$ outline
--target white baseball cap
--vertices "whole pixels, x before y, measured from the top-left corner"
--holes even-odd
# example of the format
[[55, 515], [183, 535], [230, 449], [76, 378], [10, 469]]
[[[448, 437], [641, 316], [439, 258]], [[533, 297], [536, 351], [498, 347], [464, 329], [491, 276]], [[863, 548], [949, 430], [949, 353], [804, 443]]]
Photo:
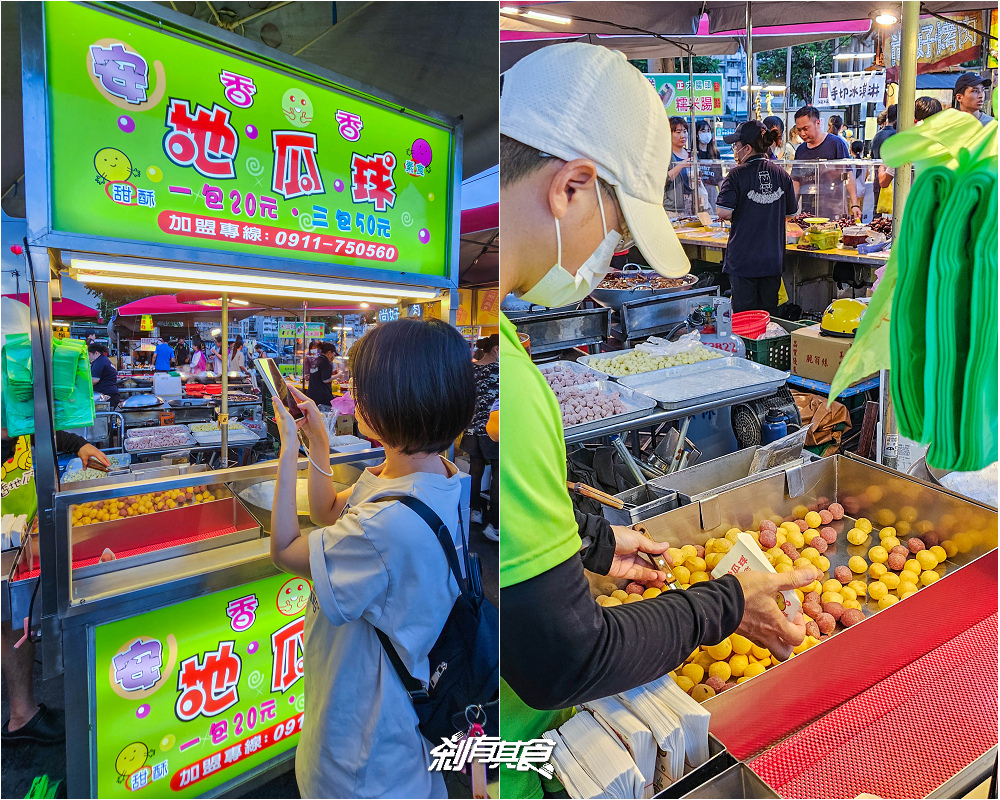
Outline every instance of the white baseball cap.
[[585, 43], [565, 43], [544, 47], [520, 60], [504, 74], [500, 103], [500, 133], [561, 160], [588, 159], [595, 163], [599, 176], [613, 186], [636, 245], [652, 267], [663, 276], [679, 277], [688, 273], [691, 267], [662, 204], [671, 155], [671, 130], [664, 107], [652, 84], [617, 51]]

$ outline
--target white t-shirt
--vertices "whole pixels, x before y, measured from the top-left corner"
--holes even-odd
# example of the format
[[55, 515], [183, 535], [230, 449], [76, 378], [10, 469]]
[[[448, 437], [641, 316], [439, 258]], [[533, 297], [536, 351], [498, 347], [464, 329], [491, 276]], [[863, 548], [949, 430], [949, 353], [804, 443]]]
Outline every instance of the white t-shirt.
[[342, 517], [335, 524], [309, 534], [310, 566], [314, 587], [306, 613], [304, 635], [304, 674], [307, 708], [296, 757], [296, 777], [302, 797], [352, 797], [447, 798], [447, 792], [441, 772], [428, 772], [430, 743], [419, 733], [417, 715], [375, 632], [374, 624], [388, 635], [411, 675], [425, 682], [429, 681], [429, 655], [460, 592], [433, 531], [414, 512], [397, 502], [368, 502], [387, 495], [412, 495], [433, 508], [455, 537], [459, 530], [460, 479], [458, 469], [446, 460], [450, 478], [425, 472], [386, 481], [367, 469], [356, 483]]

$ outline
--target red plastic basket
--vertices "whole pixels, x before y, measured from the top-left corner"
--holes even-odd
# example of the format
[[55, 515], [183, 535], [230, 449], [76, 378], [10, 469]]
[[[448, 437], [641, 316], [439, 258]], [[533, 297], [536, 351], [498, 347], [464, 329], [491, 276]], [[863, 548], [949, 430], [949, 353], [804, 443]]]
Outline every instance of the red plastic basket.
[[732, 329], [735, 334], [752, 339], [756, 339], [764, 333], [770, 320], [770, 316], [767, 311], [753, 311], [737, 312], [732, 315]]

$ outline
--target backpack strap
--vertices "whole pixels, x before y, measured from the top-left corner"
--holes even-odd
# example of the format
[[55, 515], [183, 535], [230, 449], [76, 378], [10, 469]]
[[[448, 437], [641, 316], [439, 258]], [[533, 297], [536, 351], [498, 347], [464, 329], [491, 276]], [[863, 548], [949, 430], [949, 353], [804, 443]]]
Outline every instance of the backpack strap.
[[[467, 581], [462, 576], [457, 552], [449, 530], [437, 514], [428, 506], [417, 498], [407, 495], [381, 497], [371, 502], [399, 502], [417, 514], [435, 534], [448, 562], [451, 573], [455, 578], [461, 593], [472, 603]], [[381, 644], [393, 667], [414, 704], [420, 704], [428, 702], [430, 698], [427, 689], [422, 682], [412, 676], [406, 668], [387, 634], [377, 627], [373, 626]], [[466, 559], [468, 563], [468, 553], [466, 549]]]

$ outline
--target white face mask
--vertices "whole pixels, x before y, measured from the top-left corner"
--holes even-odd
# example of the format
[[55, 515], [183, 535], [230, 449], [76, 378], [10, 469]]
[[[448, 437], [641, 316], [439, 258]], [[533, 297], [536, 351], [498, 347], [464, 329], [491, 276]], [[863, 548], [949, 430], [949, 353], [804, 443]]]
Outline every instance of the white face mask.
[[588, 296], [600, 283], [610, 270], [610, 262], [615, 252], [616, 246], [621, 238], [621, 234], [615, 230], [607, 231], [606, 219], [599, 183], [595, 180], [601, 213], [602, 229], [607, 232], [600, 245], [578, 270], [575, 276], [567, 271], [561, 264], [561, 236], [559, 220], [555, 219], [557, 246], [557, 262], [538, 283], [521, 295], [521, 299], [531, 303], [551, 308], [556, 308], [576, 303]]
[[708, 131], [703, 131], [698, 134], [698, 139], [700, 143], [707, 145], [712, 141], [712, 133]]

